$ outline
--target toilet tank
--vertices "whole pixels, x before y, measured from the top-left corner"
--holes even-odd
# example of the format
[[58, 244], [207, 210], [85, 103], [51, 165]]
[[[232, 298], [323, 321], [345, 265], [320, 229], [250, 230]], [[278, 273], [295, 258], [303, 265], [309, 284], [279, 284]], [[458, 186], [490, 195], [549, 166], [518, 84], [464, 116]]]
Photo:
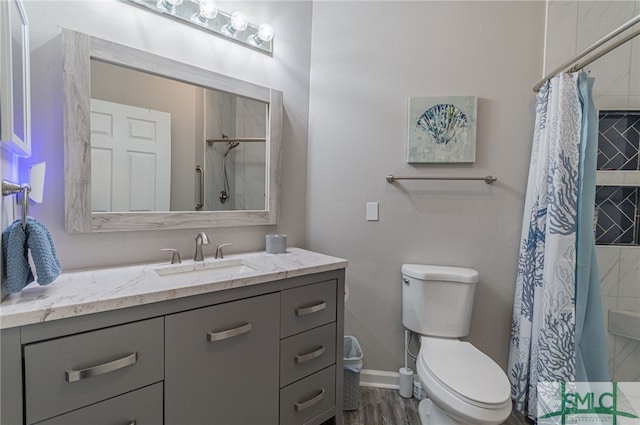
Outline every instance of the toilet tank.
[[423, 335], [446, 337], [464, 337], [469, 333], [475, 288], [479, 278], [478, 272], [473, 269], [454, 267], [414, 264], [403, 264], [401, 270], [402, 276], [403, 324], [406, 328]]

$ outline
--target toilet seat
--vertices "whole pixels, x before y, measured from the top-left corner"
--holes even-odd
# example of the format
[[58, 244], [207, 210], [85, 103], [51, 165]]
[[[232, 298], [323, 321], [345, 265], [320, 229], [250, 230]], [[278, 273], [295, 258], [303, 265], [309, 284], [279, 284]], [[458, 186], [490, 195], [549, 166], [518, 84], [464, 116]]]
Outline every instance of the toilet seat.
[[417, 371], [426, 393], [435, 405], [458, 423], [467, 424], [500, 424], [509, 416], [512, 406], [510, 396], [510, 384], [504, 372], [496, 363], [469, 343], [453, 339], [426, 337], [422, 336], [420, 352], [417, 361]]
[[421, 342], [420, 359], [424, 362], [424, 366], [437, 381], [467, 403], [480, 407], [489, 408], [494, 408], [503, 404], [510, 399], [510, 384], [503, 371], [493, 360], [469, 343], [455, 339], [436, 338], [423, 336]]

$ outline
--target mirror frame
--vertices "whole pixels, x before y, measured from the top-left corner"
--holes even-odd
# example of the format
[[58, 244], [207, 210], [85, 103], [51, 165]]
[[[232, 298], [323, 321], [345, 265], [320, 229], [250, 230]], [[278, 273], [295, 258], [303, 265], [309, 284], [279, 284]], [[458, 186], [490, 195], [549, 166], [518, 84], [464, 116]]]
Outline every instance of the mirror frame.
[[[65, 206], [65, 225], [67, 233], [77, 233], [222, 227], [277, 224], [279, 212], [283, 107], [283, 95], [281, 91], [257, 85], [221, 74], [64, 28], [62, 34], [63, 64], [62, 75], [63, 83]], [[269, 104], [266, 153], [267, 166], [266, 193], [268, 197], [266, 210], [234, 211], [121, 212], [95, 213], [91, 212], [91, 151], [90, 100], [91, 96], [90, 59], [98, 60], [203, 87], [222, 91], [258, 100]]]

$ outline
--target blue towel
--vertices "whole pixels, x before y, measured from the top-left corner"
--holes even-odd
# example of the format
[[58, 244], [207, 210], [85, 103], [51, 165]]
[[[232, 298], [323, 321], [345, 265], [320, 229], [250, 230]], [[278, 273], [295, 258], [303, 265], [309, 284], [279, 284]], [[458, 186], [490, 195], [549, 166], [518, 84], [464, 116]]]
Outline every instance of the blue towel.
[[5, 286], [8, 293], [18, 292], [25, 286], [35, 280], [30, 267], [28, 259], [28, 252], [26, 232], [22, 229], [21, 220], [17, 220], [3, 231], [2, 236], [3, 261], [6, 279]]
[[4, 230], [2, 234], [3, 259], [6, 273], [6, 289], [8, 293], [18, 292], [35, 280], [29, 264], [28, 255], [29, 249], [36, 269], [37, 281], [40, 285], [47, 285], [53, 282], [59, 275], [61, 271], [61, 265], [57, 257], [53, 240], [46, 226], [32, 217], [27, 217], [26, 229], [22, 229], [22, 221], [18, 219]]

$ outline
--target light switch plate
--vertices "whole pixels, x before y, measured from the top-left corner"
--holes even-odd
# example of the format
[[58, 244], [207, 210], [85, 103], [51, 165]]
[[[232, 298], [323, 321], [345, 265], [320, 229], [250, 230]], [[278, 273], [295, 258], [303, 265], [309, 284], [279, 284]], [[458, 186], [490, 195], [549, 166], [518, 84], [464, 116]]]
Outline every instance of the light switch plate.
[[367, 221], [378, 221], [378, 206], [378, 202], [367, 202], [366, 205], [366, 217]]

